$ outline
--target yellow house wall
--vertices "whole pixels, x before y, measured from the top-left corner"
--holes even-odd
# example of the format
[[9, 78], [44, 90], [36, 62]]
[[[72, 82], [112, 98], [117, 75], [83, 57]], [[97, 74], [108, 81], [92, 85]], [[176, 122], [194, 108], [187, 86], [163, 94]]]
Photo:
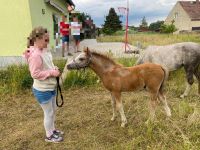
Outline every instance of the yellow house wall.
[[0, 56], [20, 56], [26, 47], [26, 39], [32, 27], [30, 16], [30, 14], [28, 0], [1, 0], [0, 11], [0, 19], [1, 17], [0, 26]]
[[200, 27], [200, 21], [191, 21], [190, 24], [191, 28], [194, 27]]
[[[58, 10], [54, 7], [49, 4], [45, 3], [44, 0], [29, 0], [31, 15], [32, 24], [33, 28], [38, 26], [42, 26], [48, 29], [48, 30], [50, 34], [50, 48], [54, 48], [55, 46], [55, 42], [53, 28], [53, 19], [52, 15], [55, 14], [61, 18], [61, 16], [63, 13]], [[65, 9], [65, 13], [68, 14], [66, 7], [67, 3], [65, 1], [61, 0], [53, 0], [53, 2], [60, 6], [64, 11]], [[42, 14], [42, 9], [46, 10], [45, 11], [45, 14]]]
[[[0, 19], [1, 17], [0, 26], [0, 56], [21, 56], [23, 52], [26, 48], [27, 42], [27, 38], [30, 33], [34, 27], [39, 26], [43, 26], [47, 28], [50, 32], [50, 47], [54, 47], [55, 45], [55, 40], [53, 34], [53, 21], [52, 14], [56, 14], [56, 15], [61, 17], [62, 13], [52, 6], [48, 4], [45, 3], [44, 0], [1, 0], [0, 11]], [[65, 1], [61, 0], [54, 0], [55, 3], [61, 7], [67, 12], [64, 13], [68, 14], [66, 7], [67, 3]], [[42, 14], [42, 9], [45, 9], [45, 14]]]

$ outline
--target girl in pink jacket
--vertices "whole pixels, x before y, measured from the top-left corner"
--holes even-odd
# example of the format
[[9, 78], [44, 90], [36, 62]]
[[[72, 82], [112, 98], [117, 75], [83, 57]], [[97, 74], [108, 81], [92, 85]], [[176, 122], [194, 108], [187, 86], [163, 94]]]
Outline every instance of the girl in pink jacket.
[[56, 81], [56, 77], [60, 76], [60, 73], [57, 67], [53, 65], [52, 57], [51, 53], [47, 50], [47, 47], [49, 43], [49, 35], [48, 30], [42, 27], [36, 27], [30, 34], [28, 38], [28, 42], [27, 46], [28, 48], [24, 53], [24, 55], [28, 62], [31, 75], [33, 79], [33, 93], [37, 101], [38, 101], [44, 112], [44, 127], [46, 132], [46, 136], [45, 141], [50, 142], [60, 142], [63, 140], [62, 136], [63, 132], [56, 129], [54, 124], [55, 120], [55, 114], [56, 106], [55, 99], [57, 82]]

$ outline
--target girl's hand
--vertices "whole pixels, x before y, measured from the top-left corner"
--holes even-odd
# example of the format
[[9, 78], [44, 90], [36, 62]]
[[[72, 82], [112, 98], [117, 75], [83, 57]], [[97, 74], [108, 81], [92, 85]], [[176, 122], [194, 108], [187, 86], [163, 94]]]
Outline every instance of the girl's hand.
[[60, 72], [58, 69], [54, 69], [50, 71], [50, 75], [53, 77], [59, 77], [61, 73]]
[[57, 66], [54, 66], [54, 69], [60, 70], [59, 69]]

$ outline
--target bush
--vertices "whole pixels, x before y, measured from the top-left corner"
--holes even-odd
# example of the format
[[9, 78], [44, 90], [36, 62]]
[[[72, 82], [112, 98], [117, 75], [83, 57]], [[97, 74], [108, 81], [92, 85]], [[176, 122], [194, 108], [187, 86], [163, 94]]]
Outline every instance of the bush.
[[172, 33], [176, 31], [177, 31], [177, 29], [174, 24], [166, 25], [167, 24], [162, 24], [161, 27], [161, 33]]

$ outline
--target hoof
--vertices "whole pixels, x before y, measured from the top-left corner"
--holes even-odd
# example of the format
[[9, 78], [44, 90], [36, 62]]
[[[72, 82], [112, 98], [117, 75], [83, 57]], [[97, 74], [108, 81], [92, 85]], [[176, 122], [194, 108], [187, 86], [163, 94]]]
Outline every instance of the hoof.
[[181, 96], [180, 94], [180, 98], [182, 98], [182, 100], [185, 96], [183, 93]]
[[112, 121], [114, 121], [116, 117], [112, 117], [111, 120]]
[[123, 129], [126, 125], [126, 123], [122, 123], [121, 126]]
[[145, 120], [145, 124], [147, 125], [151, 122], [149, 118], [146, 122]]
[[126, 120], [125, 122], [123, 122], [121, 123], [121, 127], [124, 128], [126, 126], [127, 122]]
[[169, 108], [166, 112], [167, 117], [171, 117], [171, 110]]
[[169, 113], [167, 113], [167, 117], [171, 117], [171, 112]]

